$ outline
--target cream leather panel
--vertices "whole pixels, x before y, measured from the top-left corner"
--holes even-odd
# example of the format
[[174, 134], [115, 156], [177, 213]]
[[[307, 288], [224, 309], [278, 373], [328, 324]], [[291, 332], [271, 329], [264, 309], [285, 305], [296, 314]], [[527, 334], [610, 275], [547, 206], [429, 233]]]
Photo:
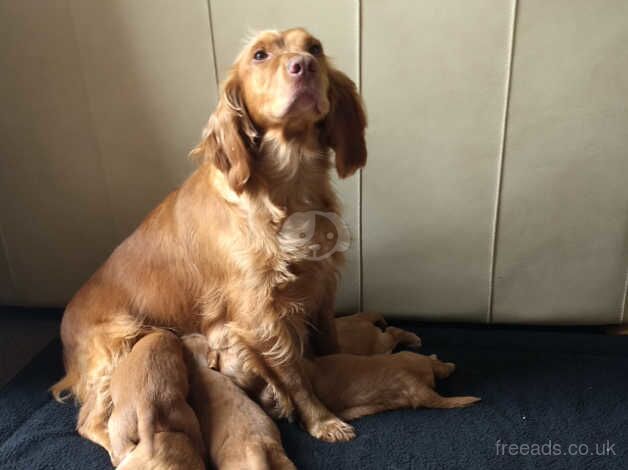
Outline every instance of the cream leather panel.
[[504, 170], [496, 265], [494, 322], [604, 323], [619, 323], [628, 258], [628, 3], [622, 0], [592, 2], [585, 0], [527, 0], [519, 3]]
[[216, 90], [207, 4], [203, 1], [174, 2], [167, 0], [88, 0], [71, 0], [77, 36], [98, 148], [102, 155], [103, 170], [106, 175], [118, 238], [126, 237], [153, 207], [184, 180], [194, 167], [186, 155], [200, 139], [201, 131], [216, 102]]
[[64, 2], [48, 2], [3, 0], [0, 4], [3, 38], [0, 42], [0, 100], [3, 104], [0, 114], [0, 218], [9, 261], [14, 275], [14, 286], [5, 302], [34, 305], [62, 305], [104, 258], [115, 242], [111, 223], [112, 215], [101, 165], [101, 156], [94, 137], [87, 93], [82, 75], [80, 56], [73, 30], [70, 10]]
[[8, 304], [14, 295], [14, 287], [9, 263], [7, 257], [7, 251], [2, 228], [0, 225], [0, 305], [4, 304]]
[[[358, 76], [358, 3], [351, 1], [321, 0], [314, 2], [303, 0], [267, 0], [259, 2], [253, 2], [246, 0], [210, 1], [216, 55], [219, 77], [223, 77], [244, 43], [243, 39], [255, 32], [264, 29], [286, 29], [299, 26], [307, 29], [322, 41], [326, 54], [332, 57], [335, 64], [355, 81]], [[359, 255], [358, 204], [359, 190], [358, 175], [346, 180], [337, 180], [336, 186], [344, 206], [343, 218], [349, 226], [353, 236], [351, 247], [347, 253], [347, 262], [342, 274], [342, 280], [336, 304], [339, 311], [346, 312], [356, 312], [359, 306]]]
[[505, 81], [512, 3], [501, 0], [479, 0], [471, 2], [457, 2], [446, 8], [441, 0], [388, 2], [364, 1], [363, 20], [363, 92], [369, 109], [370, 121], [369, 140], [370, 161], [365, 171], [363, 196], [364, 212], [364, 239], [363, 244], [365, 308], [440, 320], [485, 321], [488, 304], [490, 246], [505, 95]]
[[0, 125], [4, 137], [0, 141], [0, 216], [16, 288], [5, 302], [32, 305], [63, 305], [114, 248], [168, 191], [181, 182], [190, 169], [186, 153], [198, 140], [203, 126], [216, 100], [207, 5], [203, 1], [180, 3], [153, 0], [115, 1], [79, 0], [67, 2], [3, 0], [0, 4], [2, 26], [7, 32], [0, 44], [0, 53], [10, 68], [2, 71]]

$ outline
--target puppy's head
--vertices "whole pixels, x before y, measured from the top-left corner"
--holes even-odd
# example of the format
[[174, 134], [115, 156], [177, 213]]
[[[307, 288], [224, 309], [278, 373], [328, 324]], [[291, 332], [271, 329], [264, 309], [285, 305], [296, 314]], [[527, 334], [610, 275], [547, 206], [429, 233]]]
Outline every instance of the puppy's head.
[[239, 55], [223, 83], [220, 101], [205, 130], [202, 143], [192, 152], [212, 161], [227, 175], [229, 183], [236, 192], [241, 192], [251, 176], [257, 148], [264, 134], [271, 130], [278, 131], [286, 139], [316, 139], [319, 147], [324, 149], [331, 148], [335, 151], [337, 171], [341, 177], [349, 176], [366, 163], [366, 148], [364, 136], [366, 118], [363, 106], [355, 85], [347, 76], [333, 67], [326, 56], [321, 42], [303, 29], [291, 29], [284, 31], [263, 31], [251, 40]]
[[193, 366], [195, 365], [201, 368], [217, 368], [218, 353], [210, 349], [207, 337], [200, 334], [190, 334], [182, 337], [182, 341], [184, 346], [185, 357], [189, 365]]

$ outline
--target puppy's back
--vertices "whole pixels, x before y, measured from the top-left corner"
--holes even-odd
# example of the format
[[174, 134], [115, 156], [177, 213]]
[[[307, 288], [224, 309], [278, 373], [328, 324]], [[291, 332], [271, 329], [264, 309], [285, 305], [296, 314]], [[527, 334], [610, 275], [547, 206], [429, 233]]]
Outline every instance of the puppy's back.
[[157, 395], [161, 399], [170, 399], [171, 393], [187, 395], [187, 378], [181, 341], [171, 332], [164, 330], [156, 330], [139, 339], [128, 355], [122, 359], [112, 374], [111, 383], [111, 392], [114, 402], [126, 395]]
[[146, 455], [151, 455], [155, 432], [160, 431], [176, 431], [185, 432], [193, 441], [198, 453], [203, 453], [203, 445], [198, 422], [186, 399], [189, 387], [181, 340], [171, 332], [164, 330], [156, 330], [141, 338], [113, 372], [110, 387], [113, 404], [113, 408], [108, 424], [108, 430], [111, 437], [112, 453], [112, 461], [116, 463], [125, 457], [133, 447], [136, 441], [142, 443]]

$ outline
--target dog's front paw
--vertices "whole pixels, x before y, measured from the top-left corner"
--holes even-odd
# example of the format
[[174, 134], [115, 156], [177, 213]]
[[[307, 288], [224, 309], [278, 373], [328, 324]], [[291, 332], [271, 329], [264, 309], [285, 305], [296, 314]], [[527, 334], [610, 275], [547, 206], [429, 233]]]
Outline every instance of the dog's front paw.
[[345, 442], [354, 439], [356, 435], [354, 428], [348, 424], [336, 417], [332, 417], [315, 423], [309, 427], [308, 432], [314, 437], [321, 440], [332, 443], [337, 442]]

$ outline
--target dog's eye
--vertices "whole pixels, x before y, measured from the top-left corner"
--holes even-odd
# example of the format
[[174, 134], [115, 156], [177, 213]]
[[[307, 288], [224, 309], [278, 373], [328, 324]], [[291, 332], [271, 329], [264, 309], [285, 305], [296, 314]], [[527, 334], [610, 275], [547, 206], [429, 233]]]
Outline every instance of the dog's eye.
[[314, 44], [309, 47], [308, 52], [313, 55], [316, 56], [320, 55], [322, 52], [322, 48], [320, 44]]
[[259, 50], [255, 52], [253, 58], [257, 61], [262, 61], [268, 57], [268, 53], [263, 50]]

